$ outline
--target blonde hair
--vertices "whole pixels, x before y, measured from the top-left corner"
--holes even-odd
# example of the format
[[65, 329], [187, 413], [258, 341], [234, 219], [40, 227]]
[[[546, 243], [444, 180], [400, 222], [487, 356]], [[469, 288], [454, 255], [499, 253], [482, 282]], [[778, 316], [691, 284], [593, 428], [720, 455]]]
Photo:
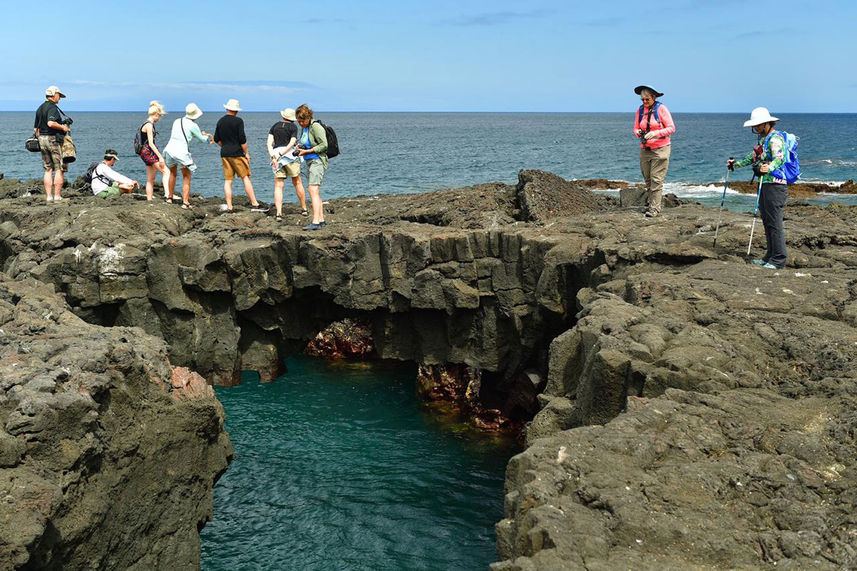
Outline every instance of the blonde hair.
[[155, 114], [164, 115], [165, 113], [163, 105], [158, 102], [158, 101], [154, 100], [150, 102], [148, 110], [148, 115], [150, 116]]

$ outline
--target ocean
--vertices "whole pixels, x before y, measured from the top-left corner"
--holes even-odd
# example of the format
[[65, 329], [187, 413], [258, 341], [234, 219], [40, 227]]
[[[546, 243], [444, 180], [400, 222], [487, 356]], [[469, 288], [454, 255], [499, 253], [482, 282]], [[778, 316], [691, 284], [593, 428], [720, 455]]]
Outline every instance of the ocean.
[[[415, 193], [489, 182], [515, 183], [520, 169], [544, 169], [568, 179], [601, 178], [639, 183], [638, 144], [632, 133], [634, 108], [624, 113], [316, 113], [316, 117], [335, 127], [343, 154], [332, 160], [321, 191], [324, 199], [369, 195]], [[757, 141], [750, 129], [741, 127], [747, 114], [673, 114], [677, 126], [665, 191], [704, 203], [719, 205], [728, 156], [742, 157]], [[857, 176], [857, 142], [853, 135], [857, 114], [780, 114], [778, 127], [798, 135], [803, 181], [839, 183]], [[78, 150], [78, 161], [70, 167], [70, 177], [76, 178], [109, 147], [119, 150], [118, 171], [144, 182], [146, 173], [142, 162], [133, 152], [134, 133], [146, 117], [141, 113], [68, 113], [75, 121], [71, 131]], [[32, 129], [33, 113], [0, 112], [0, 172], [11, 178], [41, 178], [42, 171], [38, 153], [28, 153], [23, 146]], [[270, 127], [280, 119], [278, 113], [241, 113], [250, 147], [253, 185], [261, 201], [273, 201], [273, 178], [264, 144]], [[218, 148], [194, 141], [191, 148], [199, 167], [193, 177], [192, 191], [208, 197], [222, 196], [223, 181]], [[202, 129], [212, 133], [223, 110], [206, 112], [198, 121]], [[173, 112], [159, 122], [159, 144], [166, 144], [172, 121], [183, 114]], [[754, 197], [729, 192], [729, 207], [752, 207]], [[857, 197], [821, 196], [819, 202], [857, 203]], [[747, 168], [732, 174], [733, 180], [749, 180], [752, 174]], [[286, 185], [286, 201], [296, 201], [290, 185]], [[239, 196], [244, 192], [240, 180], [233, 189]]]

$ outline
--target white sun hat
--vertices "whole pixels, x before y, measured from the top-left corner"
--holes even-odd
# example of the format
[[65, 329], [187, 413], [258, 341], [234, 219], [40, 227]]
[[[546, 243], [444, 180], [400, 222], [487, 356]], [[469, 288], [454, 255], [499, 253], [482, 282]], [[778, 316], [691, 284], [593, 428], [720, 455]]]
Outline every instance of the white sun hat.
[[745, 121], [743, 127], [751, 127], [770, 122], [775, 122], [779, 120], [778, 118], [771, 116], [767, 108], [763, 107], [757, 107], [752, 110], [749, 120]]
[[194, 103], [189, 103], [185, 109], [185, 114], [189, 119], [194, 120], [201, 116], [203, 113], [198, 106]]
[[223, 105], [224, 108], [229, 111], [233, 111], [237, 112], [241, 110], [238, 99], [229, 99], [226, 104]]

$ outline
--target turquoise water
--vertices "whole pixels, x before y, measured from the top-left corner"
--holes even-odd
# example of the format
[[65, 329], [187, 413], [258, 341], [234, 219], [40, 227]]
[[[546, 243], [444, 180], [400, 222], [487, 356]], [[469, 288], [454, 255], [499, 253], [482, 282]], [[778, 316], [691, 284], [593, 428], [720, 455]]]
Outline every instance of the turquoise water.
[[272, 384], [261, 384], [249, 377], [238, 387], [215, 389], [227, 413], [226, 426], [235, 449], [235, 460], [215, 488], [215, 518], [202, 530], [202, 566], [205, 571], [266, 569], [325, 570], [338, 569], [413, 570], [483, 569], [496, 558], [493, 525], [503, 517], [503, 481], [505, 465], [519, 447], [510, 441], [471, 433], [461, 425], [443, 420], [415, 398], [415, 367], [398, 364], [337, 365], [305, 357], [287, 359], [288, 372]]

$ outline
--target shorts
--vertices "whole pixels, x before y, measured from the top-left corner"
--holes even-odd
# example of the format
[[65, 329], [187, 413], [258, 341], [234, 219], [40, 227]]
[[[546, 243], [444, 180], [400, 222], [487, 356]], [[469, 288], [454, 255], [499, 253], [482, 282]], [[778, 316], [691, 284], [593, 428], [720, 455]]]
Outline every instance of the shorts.
[[167, 167], [180, 166], [187, 169], [191, 172], [195, 171], [197, 167], [190, 153], [188, 153], [181, 157], [174, 157], [164, 150], [163, 155], [165, 164]]
[[104, 198], [121, 194], [121, 189], [118, 182], [114, 182], [108, 187], [95, 195], [98, 198]]
[[56, 135], [40, 135], [39, 140], [41, 155], [43, 166], [45, 171], [67, 171], [68, 167], [62, 158], [62, 145], [57, 140]]
[[158, 162], [158, 157], [146, 143], [142, 148], [140, 156], [143, 161], [147, 166], [151, 166]]
[[307, 160], [308, 170], [308, 186], [321, 186], [326, 169], [323, 164], [321, 159], [313, 159], [308, 161]]
[[241, 157], [222, 157], [221, 160], [225, 179], [230, 180], [236, 177], [243, 178], [251, 175], [248, 159], [243, 156]]
[[274, 172], [275, 178], [283, 179], [288, 178], [295, 178], [300, 176], [301, 170], [300, 165], [300, 161], [294, 161], [284, 165]]

